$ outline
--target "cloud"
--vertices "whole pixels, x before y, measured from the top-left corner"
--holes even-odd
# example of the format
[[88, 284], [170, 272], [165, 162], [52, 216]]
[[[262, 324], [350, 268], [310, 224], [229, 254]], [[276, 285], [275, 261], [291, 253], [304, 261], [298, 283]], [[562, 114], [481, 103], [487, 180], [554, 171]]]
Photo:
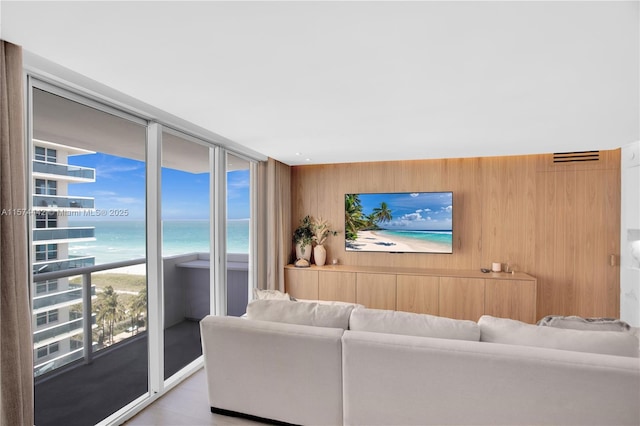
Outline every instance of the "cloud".
[[452, 210], [452, 206], [450, 204], [449, 206], [443, 207], [442, 206], [442, 210], [449, 212], [453, 211]]
[[137, 171], [145, 168], [143, 164], [111, 164], [109, 165], [99, 165], [96, 169], [96, 179], [103, 178], [109, 179], [114, 177], [122, 173], [127, 173]]
[[409, 195], [413, 198], [417, 197], [421, 194], [417, 193], [412, 193]]
[[411, 222], [424, 220], [424, 219], [419, 212], [413, 212], [415, 213], [411, 213], [403, 215], [400, 219], [400, 221], [411, 221]]
[[140, 202], [141, 200], [138, 199], [133, 197], [115, 197], [111, 199], [114, 200], [112, 201], [122, 204], [135, 204]]
[[110, 197], [115, 196], [118, 194], [117, 193], [113, 191], [101, 190], [96, 190], [91, 192], [91, 195], [97, 197]]

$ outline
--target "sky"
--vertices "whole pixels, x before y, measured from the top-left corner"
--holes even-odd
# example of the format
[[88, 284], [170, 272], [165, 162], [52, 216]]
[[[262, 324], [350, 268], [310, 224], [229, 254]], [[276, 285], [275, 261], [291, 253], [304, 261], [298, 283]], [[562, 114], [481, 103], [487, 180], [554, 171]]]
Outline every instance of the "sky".
[[[68, 164], [97, 169], [95, 183], [85, 183], [69, 184], [68, 193], [73, 196], [95, 197], [95, 215], [90, 219], [103, 220], [143, 220], [145, 216], [145, 162], [99, 153], [68, 157]], [[162, 169], [162, 220], [204, 220], [209, 218], [209, 173], [195, 174], [166, 168]], [[228, 201], [227, 205], [228, 219], [249, 219], [249, 170], [227, 172]]]
[[364, 215], [370, 214], [374, 208], [379, 207], [382, 202], [386, 202], [391, 211], [392, 217], [391, 221], [377, 224], [382, 228], [393, 230], [443, 230], [450, 231], [452, 227], [452, 192], [424, 192], [422, 193], [381, 193], [359, 194]]

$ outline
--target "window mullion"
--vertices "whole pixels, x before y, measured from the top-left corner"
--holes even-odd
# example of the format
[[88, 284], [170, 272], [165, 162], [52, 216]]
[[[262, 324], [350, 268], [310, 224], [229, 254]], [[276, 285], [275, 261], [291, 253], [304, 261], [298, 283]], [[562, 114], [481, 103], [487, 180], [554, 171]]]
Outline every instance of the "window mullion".
[[149, 391], [151, 395], [162, 393], [164, 385], [163, 373], [164, 369], [164, 350], [163, 317], [164, 307], [163, 293], [162, 248], [161, 203], [161, 166], [162, 126], [157, 123], [150, 123], [147, 129], [147, 177], [146, 181], [147, 189], [146, 223], [147, 229], [147, 283], [149, 370]]

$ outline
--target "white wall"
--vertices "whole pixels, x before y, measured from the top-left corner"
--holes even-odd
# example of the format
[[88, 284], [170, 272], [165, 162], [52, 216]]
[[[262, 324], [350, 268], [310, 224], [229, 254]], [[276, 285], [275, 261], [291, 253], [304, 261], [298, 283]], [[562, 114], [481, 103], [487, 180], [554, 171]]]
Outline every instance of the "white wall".
[[620, 318], [633, 326], [640, 327], [640, 141], [622, 147], [621, 165], [621, 241], [620, 284], [621, 288], [620, 301]]

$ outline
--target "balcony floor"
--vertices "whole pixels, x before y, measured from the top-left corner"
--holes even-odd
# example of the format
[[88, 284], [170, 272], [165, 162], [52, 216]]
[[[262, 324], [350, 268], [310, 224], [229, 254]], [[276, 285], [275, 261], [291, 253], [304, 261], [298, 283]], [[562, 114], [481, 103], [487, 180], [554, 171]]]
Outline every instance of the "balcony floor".
[[[35, 386], [35, 423], [39, 426], [55, 425], [82, 426], [95, 424], [128, 403], [147, 392], [148, 375], [147, 371], [148, 355], [146, 333], [141, 333], [139, 338], [124, 342], [95, 357], [91, 365], [82, 364], [68, 370], [39, 381]], [[165, 378], [172, 375], [201, 354], [199, 323], [194, 321], [184, 321], [165, 330]]]

